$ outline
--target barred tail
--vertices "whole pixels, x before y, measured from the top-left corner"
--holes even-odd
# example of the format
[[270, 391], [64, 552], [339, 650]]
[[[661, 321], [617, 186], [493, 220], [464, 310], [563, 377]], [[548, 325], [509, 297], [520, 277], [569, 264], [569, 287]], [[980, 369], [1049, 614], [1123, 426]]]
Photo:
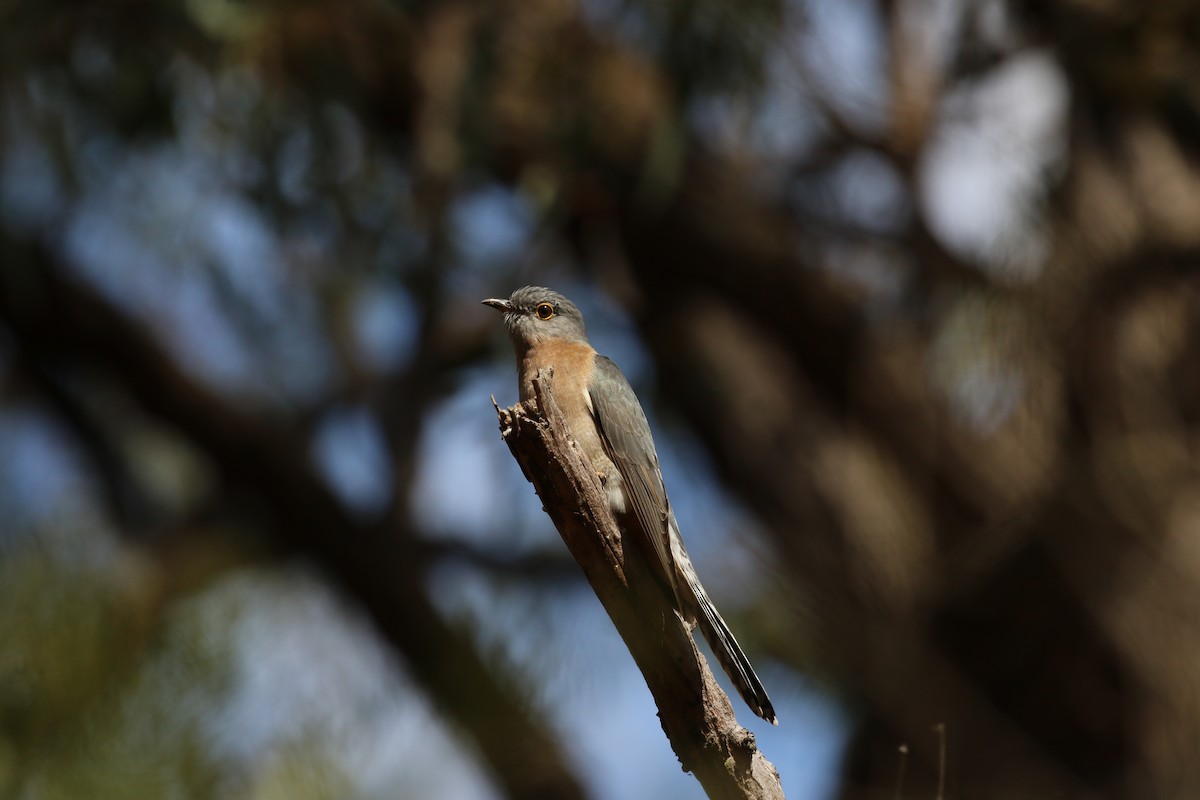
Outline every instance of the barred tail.
[[698, 580], [689, 582], [695, 596], [698, 610], [697, 621], [702, 633], [720, 664], [746, 703], [756, 714], [774, 725], [778, 723], [771, 701], [748, 659]]

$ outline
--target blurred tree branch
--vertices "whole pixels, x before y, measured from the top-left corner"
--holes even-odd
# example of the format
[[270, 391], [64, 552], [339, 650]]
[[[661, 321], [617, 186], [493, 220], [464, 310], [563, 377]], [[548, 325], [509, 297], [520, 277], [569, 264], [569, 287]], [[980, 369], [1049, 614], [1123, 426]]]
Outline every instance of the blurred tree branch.
[[393, 525], [364, 525], [351, 518], [312, 470], [304, 446], [270, 421], [241, 412], [185, 375], [140, 326], [90, 289], [69, 278], [47, 249], [5, 238], [2, 251], [8, 268], [0, 276], [0, 320], [28, 358], [58, 365], [98, 369], [112, 376], [148, 413], [171, 425], [212, 460], [227, 490], [244, 489], [261, 500], [268, 523], [264, 530], [283, 550], [297, 551], [316, 561], [362, 607], [444, 713], [472, 736], [493, 773], [510, 797], [579, 798], [584, 794], [553, 734], [511, 683], [485, 664], [465, 634], [446, 624], [423, 591], [424, 574], [405, 533]]

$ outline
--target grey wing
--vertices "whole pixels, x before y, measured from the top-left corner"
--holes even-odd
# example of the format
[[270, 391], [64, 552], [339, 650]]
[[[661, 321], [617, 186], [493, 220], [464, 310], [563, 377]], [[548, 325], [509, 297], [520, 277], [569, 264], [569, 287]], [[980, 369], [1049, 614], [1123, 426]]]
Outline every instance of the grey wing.
[[615, 363], [603, 356], [597, 356], [589, 392], [593, 415], [607, 454], [617, 467], [623, 480], [626, 503], [631, 509], [649, 540], [669, 585], [675, 587], [675, 572], [669, 541], [669, 504], [648, 422], [634, 391]]

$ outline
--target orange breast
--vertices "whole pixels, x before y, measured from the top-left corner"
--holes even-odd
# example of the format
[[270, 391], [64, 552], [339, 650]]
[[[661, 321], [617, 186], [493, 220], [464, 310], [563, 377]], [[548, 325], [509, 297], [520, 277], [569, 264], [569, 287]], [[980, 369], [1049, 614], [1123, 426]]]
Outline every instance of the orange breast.
[[521, 360], [520, 371], [520, 393], [523, 401], [533, 397], [532, 380], [540, 369], [552, 368], [554, 372], [554, 394], [563, 411], [570, 417], [568, 407], [582, 403], [592, 376], [596, 354], [594, 349], [585, 344], [552, 341], [539, 344], [529, 349]]
[[540, 369], [552, 367], [554, 371], [552, 386], [553, 394], [566, 419], [571, 436], [582, 449], [596, 470], [602, 474], [615, 471], [605, 453], [592, 415], [588, 390], [593, 375], [596, 353], [589, 345], [556, 341], [540, 343], [527, 351], [521, 360], [520, 369], [521, 399], [526, 400], [533, 397], [532, 380]]

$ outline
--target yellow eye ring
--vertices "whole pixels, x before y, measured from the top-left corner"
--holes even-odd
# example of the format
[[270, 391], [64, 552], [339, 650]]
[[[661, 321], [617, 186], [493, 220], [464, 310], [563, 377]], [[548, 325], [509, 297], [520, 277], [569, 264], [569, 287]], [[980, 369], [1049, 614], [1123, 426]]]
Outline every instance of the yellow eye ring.
[[538, 304], [535, 309], [536, 316], [543, 321], [551, 319], [555, 316], [555, 311], [554, 306], [550, 303], [544, 302]]

